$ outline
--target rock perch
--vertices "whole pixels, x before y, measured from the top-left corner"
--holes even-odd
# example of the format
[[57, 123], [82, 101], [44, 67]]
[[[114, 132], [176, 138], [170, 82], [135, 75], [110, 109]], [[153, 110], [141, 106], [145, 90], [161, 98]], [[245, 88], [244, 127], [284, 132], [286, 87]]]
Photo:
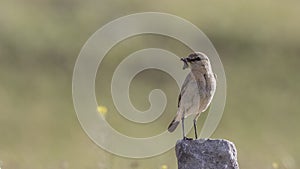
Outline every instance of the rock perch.
[[233, 143], [226, 140], [218, 140], [220, 139], [215, 140], [211, 139], [201, 139], [197, 140], [178, 140], [176, 144], [176, 154], [178, 162], [178, 169], [239, 169], [237, 159], [237, 152], [235, 147]]

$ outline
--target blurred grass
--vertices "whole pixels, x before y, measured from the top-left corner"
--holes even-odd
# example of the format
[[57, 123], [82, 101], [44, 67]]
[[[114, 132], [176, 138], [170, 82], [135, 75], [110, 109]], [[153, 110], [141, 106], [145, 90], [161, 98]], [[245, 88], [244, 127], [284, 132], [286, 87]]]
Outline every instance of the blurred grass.
[[[0, 117], [0, 159], [3, 163], [3, 168], [115, 168], [160, 168], [163, 164], [171, 168], [176, 168], [174, 152], [170, 151], [158, 157], [140, 160], [126, 159], [111, 155], [97, 147], [82, 131], [73, 108], [71, 90], [72, 70], [81, 47], [92, 33], [108, 22], [121, 16], [137, 12], [154, 11], [171, 13], [189, 20], [205, 32], [212, 41], [219, 53], [225, 68], [228, 86], [227, 103], [223, 118], [213, 137], [231, 139], [238, 148], [240, 168], [271, 168], [274, 162], [278, 163], [279, 168], [290, 169], [299, 168], [300, 154], [299, 119], [300, 69], [298, 65], [300, 60], [300, 24], [299, 20], [300, 2], [295, 0], [281, 1], [195, 1], [120, 1], [84, 1], [52, 0], [39, 1], [1, 0], [0, 5]], [[173, 78], [155, 71], [145, 71], [138, 75], [131, 85], [131, 100], [141, 110], [148, 108], [147, 97], [150, 90], [157, 87], [163, 88], [168, 97], [167, 110], [157, 123], [138, 127], [137, 136], [145, 136], [144, 130], [154, 127], [153, 134], [162, 130], [170, 120], [175, 110], [177, 90]], [[102, 79], [110, 81], [113, 68], [127, 55], [142, 48], [157, 47], [169, 50], [181, 56], [185, 55], [188, 50], [177, 41], [164, 37], [147, 35], [129, 39], [117, 45], [108, 55], [101, 66], [102, 71], [97, 75], [96, 88], [98, 100], [109, 95], [108, 84], [102, 83]], [[137, 131], [136, 126], [125, 121], [114, 112], [112, 105], [108, 101], [108, 121], [117, 129], [128, 135], [132, 130]], [[125, 128], [116, 124], [127, 124]], [[146, 80], [155, 76], [152, 82]], [[158, 87], [157, 81], [161, 82]]]

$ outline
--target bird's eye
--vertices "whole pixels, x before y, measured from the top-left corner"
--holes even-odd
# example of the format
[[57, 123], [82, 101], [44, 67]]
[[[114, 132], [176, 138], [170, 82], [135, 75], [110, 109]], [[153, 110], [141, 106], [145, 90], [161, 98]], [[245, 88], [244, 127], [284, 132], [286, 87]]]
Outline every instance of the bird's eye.
[[191, 58], [186, 58], [186, 61], [192, 63], [190, 62], [200, 61], [202, 59], [199, 57], [195, 57]]
[[195, 58], [190, 59], [187, 61], [191, 62], [200, 61], [201, 60], [200, 57], [197, 57]]

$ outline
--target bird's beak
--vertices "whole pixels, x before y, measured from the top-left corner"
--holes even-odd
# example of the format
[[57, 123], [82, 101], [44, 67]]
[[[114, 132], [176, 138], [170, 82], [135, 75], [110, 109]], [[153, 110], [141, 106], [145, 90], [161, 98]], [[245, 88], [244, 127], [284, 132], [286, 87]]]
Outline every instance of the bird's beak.
[[181, 61], [185, 62], [184, 63], [183, 69], [185, 69], [189, 67], [188, 63], [187, 58], [181, 58]]

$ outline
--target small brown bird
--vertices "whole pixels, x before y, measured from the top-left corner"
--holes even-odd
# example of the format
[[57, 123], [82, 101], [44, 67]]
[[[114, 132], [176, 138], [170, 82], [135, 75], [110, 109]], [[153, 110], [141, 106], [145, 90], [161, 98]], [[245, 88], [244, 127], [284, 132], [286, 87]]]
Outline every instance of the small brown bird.
[[216, 75], [213, 73], [209, 58], [203, 53], [199, 52], [191, 53], [188, 57], [180, 59], [185, 63], [183, 69], [190, 67], [191, 71], [187, 76], [182, 86], [179, 97], [178, 102], [178, 109], [177, 113], [175, 117], [169, 126], [168, 129], [169, 132], [173, 132], [181, 121], [182, 123], [183, 138], [187, 139], [185, 135], [184, 128], [184, 119], [188, 116], [194, 114], [195, 116], [194, 121], [193, 119], [194, 124], [195, 138], [198, 139], [197, 133], [197, 129], [196, 125], [199, 115], [207, 109], [211, 102], [213, 97], [216, 90]]

